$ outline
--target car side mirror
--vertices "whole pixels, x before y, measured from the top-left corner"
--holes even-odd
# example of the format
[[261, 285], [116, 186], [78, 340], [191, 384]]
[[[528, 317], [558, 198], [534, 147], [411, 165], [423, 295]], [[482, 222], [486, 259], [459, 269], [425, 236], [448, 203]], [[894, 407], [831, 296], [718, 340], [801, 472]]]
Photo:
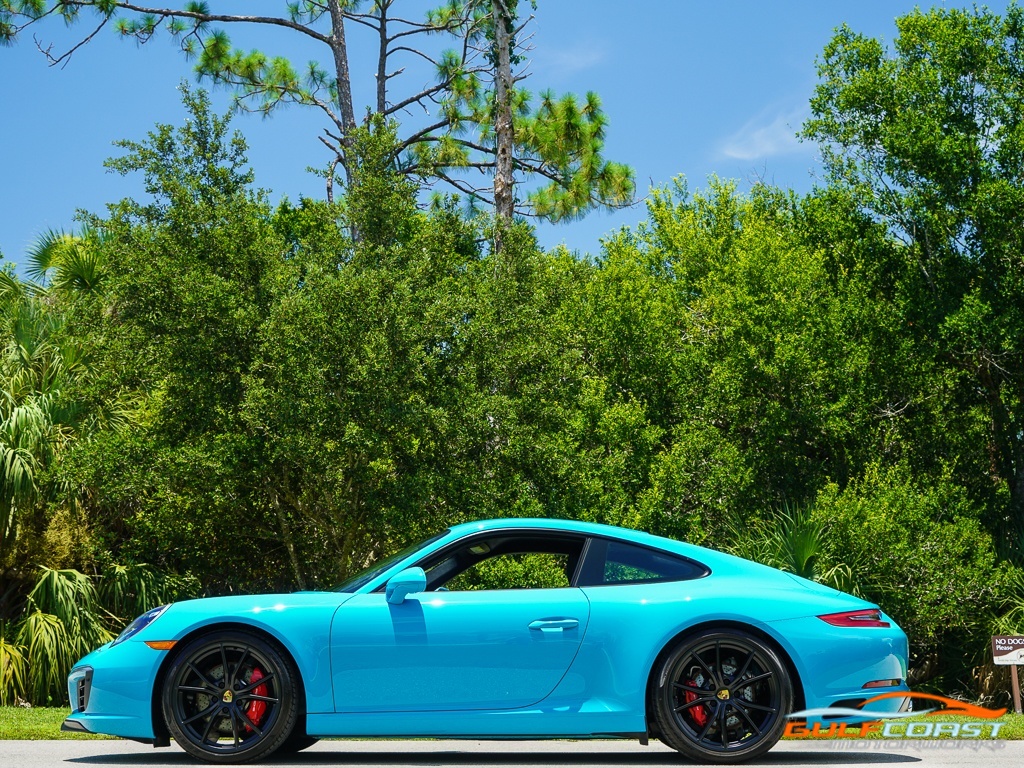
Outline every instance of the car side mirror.
[[401, 571], [388, 581], [386, 587], [386, 599], [389, 604], [397, 605], [403, 603], [409, 594], [426, 591], [426, 575], [423, 569], [418, 566]]

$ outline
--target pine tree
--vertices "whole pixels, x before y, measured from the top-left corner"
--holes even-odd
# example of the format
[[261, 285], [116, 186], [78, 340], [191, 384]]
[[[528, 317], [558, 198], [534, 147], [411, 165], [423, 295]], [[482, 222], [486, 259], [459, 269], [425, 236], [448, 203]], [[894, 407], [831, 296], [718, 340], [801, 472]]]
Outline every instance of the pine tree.
[[[401, 173], [420, 182], [442, 181], [455, 188], [470, 204], [494, 204], [497, 219], [508, 221], [516, 214], [529, 214], [555, 221], [577, 218], [593, 208], [631, 205], [635, 189], [632, 169], [601, 157], [607, 122], [596, 95], [589, 93], [581, 104], [574, 96], [543, 93], [534, 107], [529, 93], [517, 88], [526, 51], [517, 40], [530, 19], [520, 24], [517, 0], [448, 0], [419, 20], [398, 15], [411, 4], [405, 0], [298, 0], [286, 2], [283, 14], [267, 16], [217, 12], [212, 2], [154, 5], [118, 0], [0, 0], [0, 44], [13, 44], [24, 31], [57, 16], [70, 25], [92, 16], [93, 30], [65, 52], [39, 44], [50, 65], [65, 66], [77, 50], [110, 25], [122, 37], [144, 45], [165, 31], [194, 63], [198, 77], [232, 89], [238, 109], [267, 115], [284, 105], [295, 104], [318, 109], [329, 122], [319, 139], [332, 153], [326, 171], [327, 195], [331, 200], [337, 171], [345, 185], [351, 182], [355, 159], [351, 149], [357, 121], [347, 35], [351, 29], [367, 30], [378, 40], [376, 60], [372, 66], [376, 83], [375, 103], [367, 106], [367, 116], [394, 122], [418, 106], [429, 116], [423, 126], [410, 118], [399, 137], [394, 163]], [[288, 59], [234, 46], [227, 30], [266, 26], [287, 31], [321, 46], [324, 58], [300, 68]], [[419, 90], [400, 91], [401, 76], [422, 64], [433, 69], [434, 81]], [[517, 200], [514, 184], [539, 179], [543, 185]], [[493, 192], [468, 180], [473, 172], [493, 177]], [[434, 41], [439, 39], [453, 47], [442, 51]]]

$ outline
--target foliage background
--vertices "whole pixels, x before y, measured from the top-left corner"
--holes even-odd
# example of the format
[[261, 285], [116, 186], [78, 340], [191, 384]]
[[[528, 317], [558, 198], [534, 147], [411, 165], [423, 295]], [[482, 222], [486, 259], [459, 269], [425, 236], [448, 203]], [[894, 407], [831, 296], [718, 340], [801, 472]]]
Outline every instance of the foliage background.
[[1014, 8], [1003, 18], [981, 11], [922, 11], [903, 18], [894, 51], [844, 28], [825, 52], [807, 138], [821, 142], [832, 176], [810, 195], [759, 185], [746, 195], [719, 178], [693, 193], [682, 179], [650, 194], [645, 221], [615, 233], [594, 256], [538, 248], [529, 224], [515, 223], [493, 253], [491, 221], [466, 215], [450, 198], [420, 209], [417, 186], [394, 167], [395, 125], [371, 119], [353, 135], [354, 178], [342, 200], [271, 203], [246, 163], [244, 141], [200, 92], [182, 91], [189, 120], [122, 144], [111, 170], [144, 178], [146, 197], [115, 202], [71, 233], [49, 233], [29, 255], [29, 275], [0, 274], [0, 469], [0, 702], [60, 703], [69, 664], [148, 606], [190, 595], [329, 587], [378, 557], [451, 523], [477, 518], [534, 515], [623, 524], [742, 554], [874, 599], [912, 635], [914, 685], [984, 698], [1006, 688], [985, 659], [990, 630], [1019, 631], [1024, 605], [1024, 459], [1020, 187], [1024, 134], [1019, 124], [1022, 14]]

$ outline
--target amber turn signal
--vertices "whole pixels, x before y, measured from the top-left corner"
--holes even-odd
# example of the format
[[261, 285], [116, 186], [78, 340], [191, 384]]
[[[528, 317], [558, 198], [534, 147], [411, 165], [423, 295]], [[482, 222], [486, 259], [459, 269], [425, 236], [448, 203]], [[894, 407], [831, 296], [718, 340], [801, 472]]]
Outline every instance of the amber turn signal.
[[902, 683], [902, 679], [887, 679], [883, 680], [878, 680], [865, 683], [862, 687], [865, 688], [871, 688], [894, 687], [898, 686]]
[[170, 641], [144, 641], [147, 646], [155, 650], [171, 650], [177, 642], [172, 640]]

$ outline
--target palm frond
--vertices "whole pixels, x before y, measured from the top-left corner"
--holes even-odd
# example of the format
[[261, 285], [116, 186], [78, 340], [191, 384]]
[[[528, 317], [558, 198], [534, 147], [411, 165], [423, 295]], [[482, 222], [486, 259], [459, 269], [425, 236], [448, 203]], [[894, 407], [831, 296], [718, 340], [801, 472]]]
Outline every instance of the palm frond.
[[66, 629], [71, 639], [73, 651], [79, 655], [83, 655], [111, 639], [113, 635], [104, 625], [96, 588], [90, 577], [74, 569], [53, 569], [41, 567], [39, 580], [28, 596], [29, 605], [50, 615], [54, 615]]
[[860, 594], [859, 586], [854, 576], [855, 569], [849, 563], [827, 563], [824, 558], [824, 526], [813, 517], [811, 509], [784, 503], [781, 508], [764, 518], [734, 519], [729, 523], [726, 550], [731, 553], [852, 594]]
[[114, 564], [105, 571], [99, 585], [99, 596], [107, 610], [124, 623], [150, 609], [167, 601], [163, 591], [161, 581], [156, 572], [145, 564], [123, 565]]
[[12, 706], [25, 695], [25, 685], [27, 678], [27, 661], [23, 647], [10, 641], [0, 634], [0, 706]]
[[60, 258], [62, 250], [68, 248], [74, 241], [74, 237], [58, 229], [49, 229], [37, 238], [35, 242], [29, 247], [26, 253], [26, 265], [25, 272], [30, 278], [45, 286], [49, 271]]
[[58, 617], [36, 609], [27, 615], [20, 627], [17, 642], [26, 649], [28, 662], [25, 692], [30, 703], [37, 705], [58, 704], [67, 700], [65, 681], [75, 657], [74, 644], [65, 626]]
[[31, 279], [38, 281], [41, 287], [49, 286], [55, 290], [90, 292], [98, 291], [103, 283], [106, 272], [102, 246], [105, 238], [103, 232], [87, 226], [82, 229], [78, 235], [69, 234], [59, 230], [48, 230], [28, 249], [26, 272]]
[[15, 276], [3, 269], [0, 269], [0, 304], [10, 305], [23, 300], [27, 293], [26, 286]]

